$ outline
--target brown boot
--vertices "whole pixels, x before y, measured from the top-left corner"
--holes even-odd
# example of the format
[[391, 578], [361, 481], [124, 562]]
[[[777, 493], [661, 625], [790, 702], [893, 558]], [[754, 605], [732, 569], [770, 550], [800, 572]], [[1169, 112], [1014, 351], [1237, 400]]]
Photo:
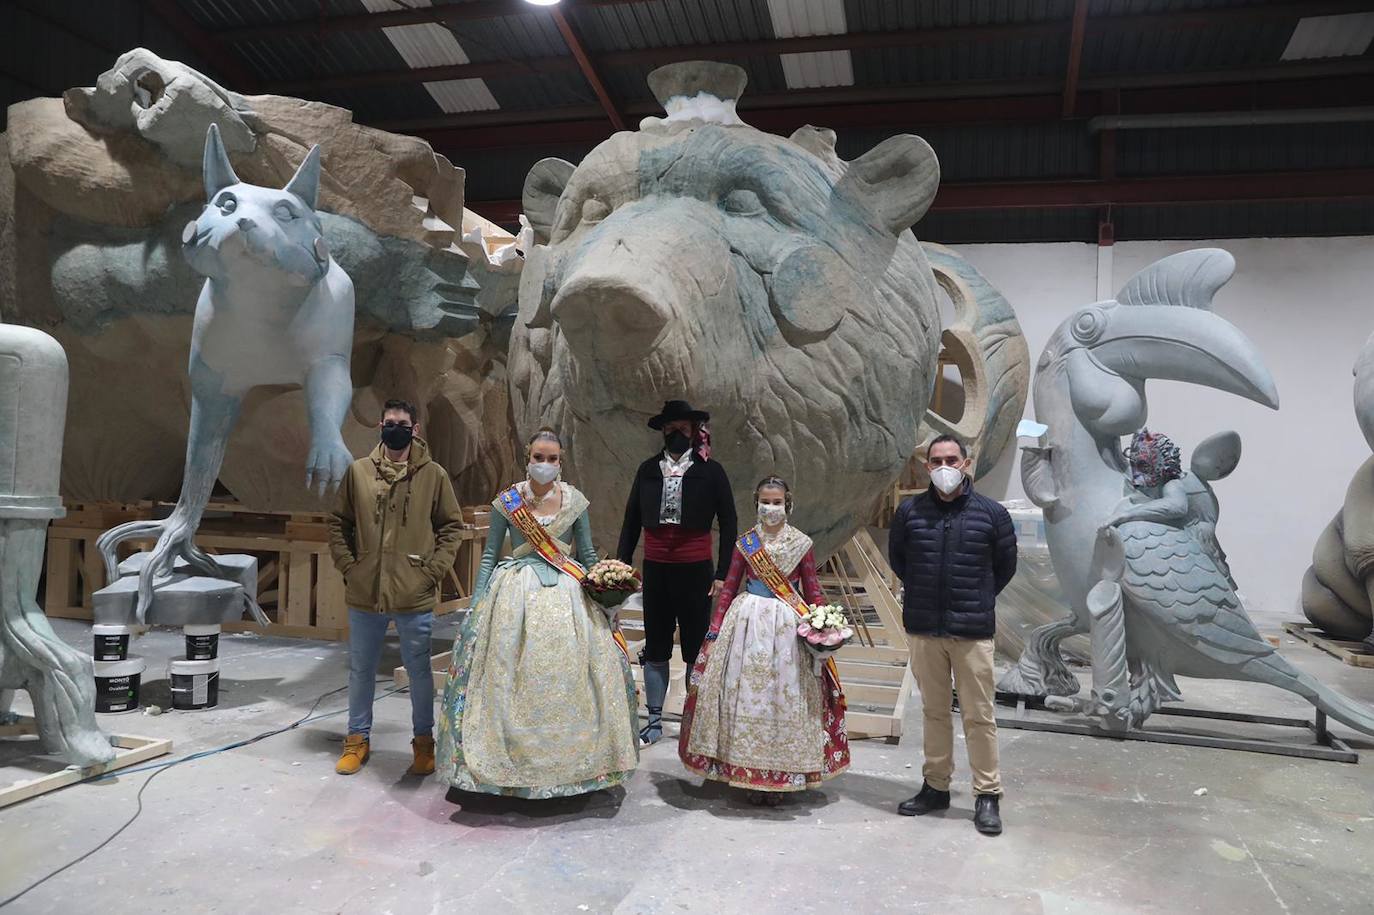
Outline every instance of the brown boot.
[[435, 772], [435, 742], [432, 736], [418, 736], [413, 738], [412, 743], [414, 760], [407, 774], [418, 776], [426, 776]]
[[369, 756], [369, 740], [367, 736], [360, 734], [351, 734], [346, 737], [342, 753], [335, 769], [338, 774], [349, 775], [357, 773]]

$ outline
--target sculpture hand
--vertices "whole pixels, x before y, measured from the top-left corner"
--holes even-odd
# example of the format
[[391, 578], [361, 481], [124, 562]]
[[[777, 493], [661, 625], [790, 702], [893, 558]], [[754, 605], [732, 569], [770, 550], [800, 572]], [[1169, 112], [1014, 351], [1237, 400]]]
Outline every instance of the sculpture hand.
[[306, 485], [318, 498], [337, 490], [353, 460], [352, 456], [341, 439], [323, 444], [313, 443], [306, 464], [307, 468]]

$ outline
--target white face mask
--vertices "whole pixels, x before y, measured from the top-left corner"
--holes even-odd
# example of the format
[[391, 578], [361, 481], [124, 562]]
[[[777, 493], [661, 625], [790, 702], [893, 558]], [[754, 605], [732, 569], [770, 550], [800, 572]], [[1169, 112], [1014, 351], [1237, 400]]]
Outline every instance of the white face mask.
[[787, 518], [787, 511], [785, 506], [779, 505], [758, 505], [758, 520], [765, 525], [773, 526], [782, 523]]
[[959, 468], [948, 466], [942, 466], [931, 472], [931, 479], [936, 488], [945, 495], [949, 495], [955, 492], [962, 484], [964, 480], [964, 474]]
[[550, 483], [558, 476], [560, 470], [559, 465], [545, 462], [531, 462], [527, 467], [527, 473], [530, 480], [543, 485]]

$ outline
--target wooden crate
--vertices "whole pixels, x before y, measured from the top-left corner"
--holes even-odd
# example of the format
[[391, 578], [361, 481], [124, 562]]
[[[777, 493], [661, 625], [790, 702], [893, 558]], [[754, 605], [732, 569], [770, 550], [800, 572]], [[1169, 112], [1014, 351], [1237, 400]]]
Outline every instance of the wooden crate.
[[[210, 503], [194, 541], [209, 553], [249, 553], [259, 558], [258, 601], [273, 622], [265, 628], [248, 621], [224, 625], [225, 632], [258, 631], [280, 636], [340, 640], [347, 638], [348, 620], [343, 578], [335, 569], [329, 551], [326, 514], [251, 512], [234, 503]], [[48, 617], [90, 620], [93, 616], [93, 593], [106, 585], [103, 562], [95, 543], [100, 534], [119, 523], [165, 516], [172, 506], [165, 503], [142, 502], [133, 504], [105, 503], [69, 503], [67, 517], [54, 521], [48, 532], [44, 606]], [[443, 585], [443, 599], [435, 611], [442, 614], [467, 606], [475, 580], [486, 529], [465, 526], [457, 558]], [[120, 557], [152, 546], [152, 539], [122, 543]]]

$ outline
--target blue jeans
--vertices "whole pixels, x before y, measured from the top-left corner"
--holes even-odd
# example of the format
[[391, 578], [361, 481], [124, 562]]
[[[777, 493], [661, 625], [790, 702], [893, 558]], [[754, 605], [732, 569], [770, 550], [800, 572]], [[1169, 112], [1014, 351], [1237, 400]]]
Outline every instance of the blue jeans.
[[398, 633], [403, 664], [410, 680], [413, 732], [415, 736], [432, 736], [434, 724], [434, 693], [430, 662], [433, 612], [397, 614], [382, 614], [349, 608], [349, 653], [350, 657], [348, 734], [368, 736], [372, 725], [376, 676], [387, 629], [394, 622]]

